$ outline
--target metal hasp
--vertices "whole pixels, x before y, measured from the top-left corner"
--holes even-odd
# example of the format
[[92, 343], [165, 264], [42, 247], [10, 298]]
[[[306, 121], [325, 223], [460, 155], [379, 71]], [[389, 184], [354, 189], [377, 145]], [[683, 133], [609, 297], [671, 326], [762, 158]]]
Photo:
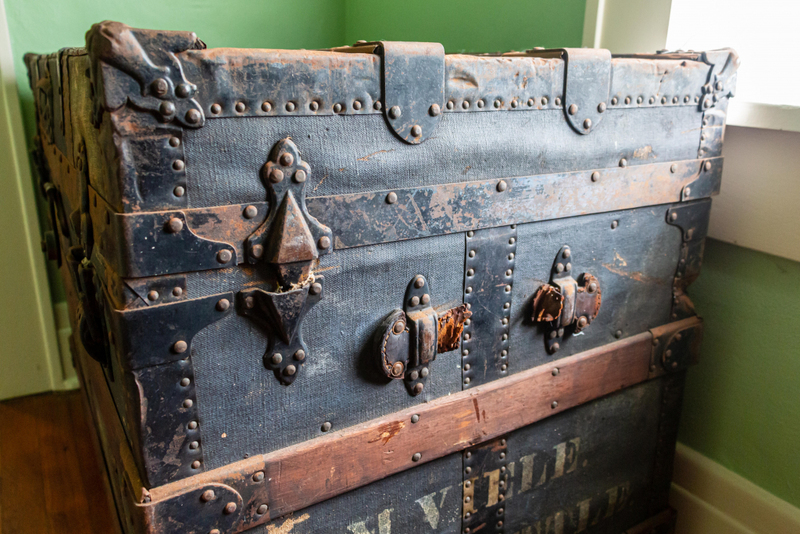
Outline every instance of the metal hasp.
[[119, 22], [105, 21], [92, 26], [86, 36], [87, 49], [91, 60], [90, 74], [93, 91], [93, 119], [96, 125], [100, 123], [104, 112], [116, 110], [127, 104], [135, 108], [153, 112], [161, 122], [177, 122], [182, 126], [195, 128], [203, 126], [205, 118], [202, 108], [194, 98], [198, 87], [187, 80], [177, 54], [192, 49], [206, 49], [205, 45], [193, 32], [157, 31], [135, 29]]
[[240, 291], [238, 297], [238, 309], [241, 314], [253, 318], [271, 333], [269, 345], [264, 356], [264, 367], [273, 371], [281, 384], [288, 385], [294, 381], [309, 351], [302, 338], [302, 321], [307, 311], [322, 298], [323, 277], [313, 275], [313, 269], [318, 265], [319, 255], [332, 251], [332, 231], [307, 213], [305, 199], [305, 185], [310, 173], [310, 166], [302, 161], [298, 148], [289, 138], [281, 139], [272, 149], [269, 159], [262, 169], [262, 179], [268, 192], [269, 213], [265, 221], [246, 241], [247, 260], [250, 264], [267, 263], [274, 269], [278, 287], [273, 293], [260, 288]]
[[382, 78], [384, 103], [383, 108], [385, 118], [392, 131], [403, 141], [410, 144], [418, 144], [432, 136], [442, 116], [445, 97], [445, 57], [443, 45], [436, 43], [395, 42], [381, 41], [376, 43], [376, 52], [383, 57], [383, 74]]
[[471, 315], [465, 304], [449, 310], [440, 317], [431, 305], [431, 296], [425, 276], [417, 275], [409, 284], [405, 293], [403, 309], [395, 309], [381, 323], [375, 339], [379, 366], [384, 375], [392, 379], [403, 379], [409, 392], [413, 397], [423, 392], [426, 379], [430, 372], [430, 364], [436, 359], [436, 354], [450, 351], [458, 347], [464, 323]]
[[576, 132], [584, 135], [590, 133], [599, 123], [607, 109], [611, 80], [611, 52], [604, 49], [586, 49], [565, 48], [552, 50], [530, 50], [526, 52], [530, 56], [561, 57], [564, 62], [564, 90], [563, 107], [567, 121]]
[[[573, 258], [569, 246], [563, 246], [556, 257], [551, 270], [550, 283], [542, 285], [533, 297], [533, 322], [548, 323], [545, 338], [546, 349], [551, 355], [560, 349], [559, 339], [564, 337], [566, 333], [579, 333], [590, 324], [598, 315], [601, 304], [601, 290], [599, 282], [592, 274], [582, 273], [577, 280], [573, 277]], [[566, 331], [571, 327], [571, 332]]]

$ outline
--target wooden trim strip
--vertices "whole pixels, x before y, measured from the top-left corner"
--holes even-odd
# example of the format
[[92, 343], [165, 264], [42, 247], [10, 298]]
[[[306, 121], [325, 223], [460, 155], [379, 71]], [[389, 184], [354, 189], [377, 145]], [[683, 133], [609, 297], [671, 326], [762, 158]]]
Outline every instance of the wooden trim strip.
[[[385, 477], [464, 449], [541, 420], [555, 414], [646, 380], [650, 377], [653, 334], [646, 332], [629, 338], [544, 365], [406, 410], [265, 455], [250, 458], [186, 479], [151, 489], [149, 495], [153, 502], [142, 505], [154, 533], [168, 509], [175, 510], [180, 501], [182, 510], [191, 511], [204, 488], [214, 489], [222, 499], [221, 511], [231, 494], [241, 512], [231, 531], [238, 532], [275, 518], [350, 491]], [[696, 318], [672, 323], [676, 331], [684, 329], [691, 320], [701, 329], [701, 319]], [[266, 503], [270, 509], [260, 515], [255, 511]], [[412, 422], [412, 416], [418, 416], [418, 422]]]

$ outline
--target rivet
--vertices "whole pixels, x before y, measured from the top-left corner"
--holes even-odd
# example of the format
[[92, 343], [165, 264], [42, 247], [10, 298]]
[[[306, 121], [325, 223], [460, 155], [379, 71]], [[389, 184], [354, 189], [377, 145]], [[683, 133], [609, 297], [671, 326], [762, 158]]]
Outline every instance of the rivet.
[[335, 103], [333, 107], [334, 114], [335, 113], [340, 113], [342, 110], [342, 105], [339, 103]]
[[387, 195], [386, 199], [386, 203], [392, 204], [396, 203], [398, 198], [396, 193], [395, 192], [391, 192]]
[[501, 352], [501, 356], [504, 357], [506, 357], [508, 355], [508, 351], [505, 349], [504, 348]]
[[321, 431], [323, 432], [327, 432], [331, 430], [332, 426], [333, 425], [329, 422], [324, 422], [321, 427]]
[[425, 386], [421, 383], [417, 383], [413, 388], [414, 394], [419, 394], [423, 391], [424, 387]]
[[192, 462], [191, 467], [194, 469], [199, 469], [201, 465], [201, 462], [197, 460], [196, 460]]
[[318, 248], [322, 249], [326, 249], [330, 247], [330, 238], [327, 236], [322, 236], [318, 241]]
[[214, 491], [209, 489], [210, 490], [205, 490], [201, 495], [201, 500], [205, 502], [209, 502], [215, 498], [215, 494]]
[[467, 371], [471, 368], [470, 364], [466, 363], [463, 366], [464, 371]]
[[243, 213], [243, 216], [247, 219], [251, 219], [257, 216], [258, 211], [256, 207], [252, 205], [248, 205], [245, 209]]
[[508, 256], [508, 260], [510, 261], [514, 260], [515, 256], [515, 254], [514, 253], [510, 253]]
[[506, 285], [504, 289], [506, 293], [507, 293], [511, 292], [512, 288], [510, 285]]
[[562, 256], [563, 258], [567, 259], [571, 257], [571, 252], [568, 248], [563, 251]]
[[262, 257], [264, 252], [264, 247], [261, 245], [252, 245], [250, 252], [251, 256], [257, 259]]
[[175, 287], [172, 291], [172, 295], [176, 297], [180, 297], [183, 293], [183, 289], [179, 287]]
[[603, 113], [607, 108], [606, 103], [604, 102], [600, 102], [597, 107], [597, 111], [600, 113]]
[[470, 102], [466, 99], [462, 101], [462, 108], [466, 110], [467, 108], [468, 110], [470, 106]]
[[178, 160], [173, 161], [172, 166], [173, 170], [177, 171], [181, 171], [184, 169], [185, 165], [183, 161], [183, 160], [178, 159]]
[[419, 416], [418, 414], [414, 414], [413, 416], [412, 414], [411, 421], [413, 425], [419, 421]]
[[428, 294], [424, 294], [421, 299], [422, 304], [428, 304], [430, 301], [430, 295]]
[[429, 114], [434, 117], [439, 115], [441, 114], [441, 110], [439, 105], [435, 103], [430, 106], [429, 110]]
[[707, 160], [708, 161], [705, 161], [703, 165], [703, 169], [708, 172], [711, 168], [711, 162]]
[[185, 399], [183, 403], [182, 404], [184, 408], [191, 408], [193, 405], [193, 400], [191, 399]]
[[419, 377], [419, 372], [415, 370], [410, 373], [409, 378], [413, 381], [417, 380]]
[[401, 320], [402, 321], [397, 321], [393, 326], [393, 332], [396, 334], [401, 334], [405, 329], [405, 322]]
[[471, 323], [471, 319], [468, 318], [464, 320], [464, 324], [465, 326], [469, 326]]
[[705, 117], [702, 121], [702, 125], [704, 126], [708, 126], [709, 124], [709, 120], [706, 118]]
[[418, 125], [414, 125], [411, 129], [411, 135], [414, 137], [420, 137], [422, 133], [422, 128]]
[[382, 103], [378, 100], [376, 100], [373, 104], [373, 108], [378, 111], [382, 109]]
[[557, 352], [560, 348], [560, 347], [559, 343], [553, 343], [553, 345], [551, 347], [551, 351], [553, 352]]
[[152, 93], [158, 96], [165, 96], [169, 88], [168, 84], [166, 80], [162, 78], [158, 78], [151, 83], [151, 89]]
[[655, 97], [650, 97], [648, 101], [650, 105], [654, 104], [655, 101]]
[[703, 102], [703, 107], [705, 108], [709, 108], [710, 106], [710, 99], [709, 101], [708, 99]]
[[215, 306], [218, 311], [225, 311], [229, 309], [230, 305], [230, 301], [227, 299], [222, 298], [218, 301]]
[[564, 270], [564, 265], [561, 263], [557, 263], [556, 268], [556, 272], [559, 273], [563, 272]]
[[[548, 104], [548, 98], [547, 96], [543, 96], [541, 100], [542, 105], [545, 106]], [[557, 105], [560, 105], [560, 99], [558, 98], [556, 98]]]
[[508, 242], [509, 245], [514, 245], [516, 241], [517, 240], [513, 237], [511, 237]]
[[182, 186], [176, 186], [173, 191], [173, 194], [177, 197], [182, 197], [185, 193], [185, 188]]
[[638, 97], [637, 98], [637, 104], [642, 104], [643, 102], [643, 98], [644, 97], [640, 96]]
[[673, 105], [674, 104], [677, 104], [679, 102], [679, 98], [676, 96], [674, 96], [672, 100]]
[[[562, 106], [561, 105], [561, 99], [560, 97], [556, 97], [554, 100], [554, 105], [558, 107]], [[546, 104], [547, 102], [546, 98], [543, 98], [543, 104]]]
[[389, 114], [390, 118], [395, 119], [399, 118], [402, 114], [401, 108], [398, 106], [392, 106], [389, 111]]
[[392, 366], [392, 375], [396, 377], [400, 377], [403, 373], [405, 368], [403, 362], [395, 362]]
[[665, 96], [661, 98], [661, 102], [662, 104], [666, 104], [667, 102], [667, 96], [666, 98]]
[[416, 462], [420, 460], [421, 458], [421, 454], [419, 453], [415, 453], [412, 457], [412, 461]]
[[665, 354], [667, 357], [671, 357], [672, 355], [672, 351], [671, 349], [667, 349], [665, 353]]
[[485, 104], [485, 102], [483, 99], [479, 99], [476, 103], [477, 107], [481, 109], [484, 108]]
[[497, 185], [496, 187], [498, 192], [504, 192], [507, 188], [507, 182], [504, 180], [500, 180]]
[[410, 304], [413, 308], [414, 307], [418, 306], [420, 302], [420, 298], [417, 296], [413, 296], [410, 300]]
[[618, 99], [615, 95], [611, 100], [611, 104], [613, 105], [617, 105], [618, 103]]
[[571, 115], [575, 115], [576, 114], [578, 110], [578, 106], [575, 104], [571, 104], [568, 109], [568, 113]]
[[690, 101], [690, 96], [686, 95], [684, 98], [684, 103], [689, 103]]
[[505, 273], [506, 276], [508, 277], [512, 276], [513, 272], [511, 269], [508, 269]]
[[672, 368], [674, 369], [678, 367], [678, 363], [677, 361], [673, 361], [671, 365]]
[[677, 164], [672, 164], [670, 167], [670, 171], [671, 173], [675, 173], [677, 170]]
[[288, 376], [292, 376], [296, 373], [297, 369], [295, 365], [288, 365], [284, 370], [284, 374]]
[[684, 190], [684, 192], [685, 196], [689, 197], [691, 193], [691, 189], [688, 187], [687, 186]]
[[593, 293], [597, 290], [597, 286], [598, 287], [596, 282], [591, 282], [587, 288], [589, 293]]
[[506, 325], [507, 325], [509, 321], [508, 318], [504, 317], [501, 321], [501, 324]]
[[584, 129], [590, 129], [592, 125], [592, 123], [591, 119], [587, 118], [586, 120], [585, 118], [583, 125]]
[[312, 101], [309, 103], [309, 107], [310, 111], [315, 112], [319, 109], [319, 103], [316, 101]]
[[292, 112], [296, 109], [296, 105], [295, 103], [290, 101], [286, 103], [285, 108], [287, 112]]
[[[471, 336], [471, 334], [467, 332], [466, 334], [465, 332], [463, 336], [465, 341], [466, 341], [470, 340]], [[471, 292], [471, 288], [467, 288], [470, 290]]]
[[535, 104], [535, 100], [534, 98], [530, 98], [527, 100], [527, 104], [529, 107], [533, 107]]
[[230, 262], [232, 258], [232, 254], [230, 250], [222, 250], [217, 253], [216, 259], [217, 258], [218, 263], [226, 263]]
[[159, 107], [159, 112], [165, 117], [172, 116], [175, 112], [175, 105], [171, 102], [162, 102]]
[[258, 471], [260, 472], [256, 472], [252, 477], [253, 482], [260, 482], [264, 480], [265, 476], [264, 472], [262, 471]]
[[181, 141], [180, 140], [178, 137], [174, 137], [174, 136], [169, 138], [169, 145], [173, 147], [177, 147], [179, 146]]
[[564, 329], [563, 327], [558, 329], [558, 335], [559, 337], [563, 337], [564, 333]]
[[294, 162], [294, 158], [292, 154], [287, 152], [285, 152], [280, 156], [279, 161], [281, 165], [286, 167], [291, 166]]
[[197, 450], [199, 447], [199, 442], [197, 441], [193, 441], [189, 444], [189, 448], [192, 450]]
[[470, 378], [468, 377], [467, 376], [464, 380], [464, 384], [468, 385], [470, 382]]
[[508, 365], [504, 364], [502, 365], [501, 366], [501, 371], [505, 371], [507, 370], [507, 366]]
[[173, 352], [179, 354], [183, 353], [187, 350], [188, 346], [188, 345], [185, 341], [181, 340], [173, 344], [172, 348]]
[[320, 283], [314, 283], [310, 286], [309, 291], [310, 295], [317, 295], [321, 293], [322, 289], [322, 287]]
[[264, 504], [262, 504], [257, 508], [257, 512], [259, 515], [263, 515], [267, 513], [268, 509], [268, 505]]
[[611, 227], [612, 229], [616, 229], [618, 226], [618, 222], [619, 221], [615, 220], [611, 222]]
[[577, 325], [579, 328], [583, 328], [587, 325], [588, 321], [586, 317], [585, 316], [581, 316], [583, 317], [580, 317], [577, 323]]
[[269, 112], [272, 110], [272, 106], [270, 102], [266, 101], [265, 101], [261, 104], [261, 108], [263, 112]]
[[504, 309], [508, 309], [510, 308], [510, 304], [509, 302], [505, 302], [503, 306]]
[[512, 108], [517, 108], [518, 104], [518, 102], [515, 98], [514, 100], [512, 100], [510, 104]]
[[560, 370], [558, 368], [554, 368], [551, 372], [552, 376], [558, 376], [560, 374]]
[[614, 335], [616, 336], [614, 337], [618, 339], [622, 337], [623, 333], [621, 330], [617, 330]]
[[196, 421], [191, 421], [188, 425], [188, 429], [193, 430], [197, 428], [198, 424]]
[[255, 305], [255, 301], [253, 297], [248, 295], [245, 299], [245, 307], [248, 309], [253, 309]]
[[550, 339], [554, 339], [556, 338], [558, 334], [556, 330], [551, 330], [549, 334]]
[[627, 161], [625, 158], [621, 158], [619, 162], [619, 166], [623, 168], [627, 167]]
[[557, 401], [553, 401], [551, 404], [551, 408], [554, 409], [558, 407], [558, 403]]
[[151, 290], [147, 295], [148, 300], [153, 301], [157, 300], [159, 298], [159, 294], [157, 291], [153, 290]]
[[238, 102], [235, 104], [235, 108], [236, 112], [241, 113], [242, 113], [245, 111], [246, 107], [244, 103], [242, 102]]
[[565, 269], [566, 271], [570, 271], [572, 267], [571, 264], [572, 263], [567, 262], [569, 263], [566, 263]]
[[362, 108], [362, 104], [360, 100], [354, 100], [353, 105], [353, 109], [355, 110], [359, 110]]
[[462, 355], [464, 356], [468, 356], [469, 354], [469, 350], [466, 349], [462, 351]]
[[502, 102], [499, 100], [495, 100], [493, 104], [496, 109], [501, 107], [502, 106]]
[[195, 109], [191, 109], [186, 112], [185, 117], [186, 121], [191, 124], [195, 124], [199, 123], [201, 119], [201, 115], [199, 111]]
[[474, 236], [474, 231], [471, 230], [467, 232], [467, 238], [468, 236], [470, 238]]
[[276, 365], [280, 364], [283, 360], [282, 354], [278, 353], [274, 353], [271, 357], [271, 362], [275, 365]]
[[471, 258], [475, 257], [476, 254], [474, 250], [470, 250], [468, 254], [469, 257]]
[[451, 100], [450, 100], [446, 103], [446, 107], [449, 111], [450, 110], [454, 109], [454, 102]]
[[677, 220], [678, 216], [677, 212], [672, 211], [674, 212], [670, 213], [670, 220], [673, 221]]
[[230, 503], [227, 503], [223, 511], [227, 514], [231, 514], [235, 512], [237, 508], [237, 507], [236, 503], [232, 502], [228, 502]]
[[271, 168], [269, 175], [269, 180], [273, 183], [280, 183], [284, 179], [284, 175], [283, 171], [277, 168]]
[[624, 102], [626, 105], [629, 105], [631, 102], [632, 101], [630, 96], [626, 96], [628, 97], [625, 97]]
[[464, 500], [467, 503], [471, 502], [471, 498], [470, 496], [466, 496]]
[[474, 269], [470, 268], [467, 272], [467, 276], [472, 277], [470, 276], [474, 276]]

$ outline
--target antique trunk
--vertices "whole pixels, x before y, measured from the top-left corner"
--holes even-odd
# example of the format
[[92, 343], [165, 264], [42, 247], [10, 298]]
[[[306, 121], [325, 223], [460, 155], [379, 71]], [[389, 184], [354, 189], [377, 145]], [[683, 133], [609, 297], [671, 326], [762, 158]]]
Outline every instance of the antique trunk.
[[670, 532], [674, 517], [667, 500], [685, 370], [697, 357], [703, 328], [685, 291], [699, 273], [712, 196], [719, 191], [725, 114], [739, 60], [732, 50], [623, 56], [587, 49], [532, 50], [494, 55], [446, 55], [438, 43], [375, 42], [322, 51], [210, 49], [192, 33], [140, 30], [105, 21], [87, 32], [86, 47], [26, 57], [37, 110], [36, 158], [53, 225], [44, 246], [60, 267], [69, 297], [75, 361], [98, 434], [122, 530], [131, 533], [316, 533], [393, 534], [439, 532], [541, 534]]

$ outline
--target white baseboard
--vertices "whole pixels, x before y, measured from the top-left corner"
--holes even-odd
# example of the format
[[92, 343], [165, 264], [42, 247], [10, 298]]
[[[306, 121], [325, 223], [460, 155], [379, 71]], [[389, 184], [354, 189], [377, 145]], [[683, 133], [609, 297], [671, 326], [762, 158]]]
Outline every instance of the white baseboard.
[[679, 443], [676, 452], [675, 465], [670, 503], [679, 512], [675, 534], [800, 534], [800, 510], [697, 452]]

